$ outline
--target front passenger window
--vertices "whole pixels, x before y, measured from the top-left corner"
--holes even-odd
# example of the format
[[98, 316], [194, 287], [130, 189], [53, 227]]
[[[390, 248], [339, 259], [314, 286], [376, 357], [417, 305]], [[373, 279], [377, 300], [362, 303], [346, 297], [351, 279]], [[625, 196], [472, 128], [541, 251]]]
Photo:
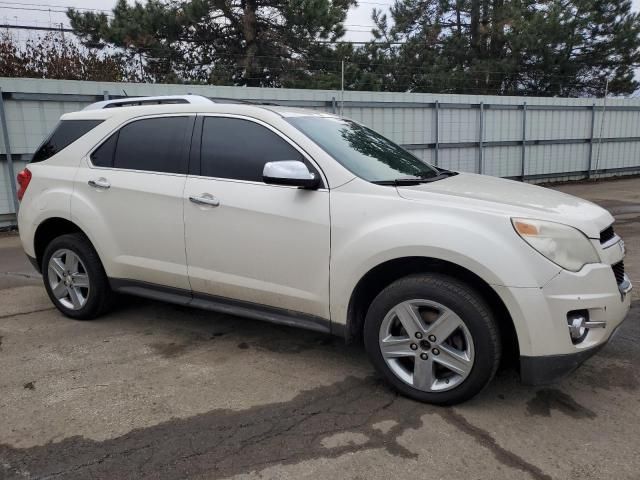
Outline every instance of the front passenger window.
[[263, 178], [262, 174], [265, 163], [274, 161], [293, 160], [301, 161], [306, 163], [304, 157], [292, 146], [279, 136], [267, 128], [252, 121], [234, 118], [216, 117], [205, 117], [203, 126], [201, 146], [201, 175], [211, 177], [262, 182]]

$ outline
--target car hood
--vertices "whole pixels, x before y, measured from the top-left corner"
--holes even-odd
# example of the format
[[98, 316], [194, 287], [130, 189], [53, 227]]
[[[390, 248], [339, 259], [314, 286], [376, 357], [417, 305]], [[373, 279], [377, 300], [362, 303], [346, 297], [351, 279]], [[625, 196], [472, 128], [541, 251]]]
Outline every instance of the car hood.
[[599, 238], [599, 233], [615, 221], [610, 213], [592, 202], [547, 188], [490, 176], [465, 173], [461, 173], [442, 180], [411, 186], [402, 186], [397, 189], [400, 196], [407, 199], [421, 201], [433, 201], [444, 200], [442, 196], [447, 196], [446, 203], [453, 206], [476, 208], [507, 215], [559, 222], [576, 227], [591, 238]]

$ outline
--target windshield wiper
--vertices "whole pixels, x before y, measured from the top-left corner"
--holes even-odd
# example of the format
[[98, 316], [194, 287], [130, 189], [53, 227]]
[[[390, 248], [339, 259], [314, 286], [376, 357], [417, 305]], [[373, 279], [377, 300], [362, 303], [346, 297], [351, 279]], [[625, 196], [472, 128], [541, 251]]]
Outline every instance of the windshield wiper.
[[397, 178], [399, 179], [373, 181], [372, 183], [379, 185], [401, 186], [405, 186], [416, 185], [429, 182], [432, 179], [408, 178]]
[[438, 171], [438, 177], [442, 177], [443, 176], [448, 177], [458, 175], [459, 172], [451, 171], [439, 168]]
[[446, 170], [440, 170], [437, 175], [433, 177], [423, 178], [399, 178], [391, 180], [385, 180], [373, 181], [372, 183], [379, 185], [400, 186], [409, 186], [421, 184], [434, 182], [457, 174], [459, 173]]

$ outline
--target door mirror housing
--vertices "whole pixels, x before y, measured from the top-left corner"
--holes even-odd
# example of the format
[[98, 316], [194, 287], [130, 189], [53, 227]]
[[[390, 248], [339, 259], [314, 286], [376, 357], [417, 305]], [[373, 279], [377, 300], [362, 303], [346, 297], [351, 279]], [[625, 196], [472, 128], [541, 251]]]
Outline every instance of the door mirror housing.
[[268, 184], [283, 185], [294, 186], [307, 189], [315, 189], [319, 187], [321, 182], [318, 175], [309, 171], [308, 167], [301, 161], [289, 160], [283, 161], [269, 162], [264, 165], [263, 174], [263, 181]]

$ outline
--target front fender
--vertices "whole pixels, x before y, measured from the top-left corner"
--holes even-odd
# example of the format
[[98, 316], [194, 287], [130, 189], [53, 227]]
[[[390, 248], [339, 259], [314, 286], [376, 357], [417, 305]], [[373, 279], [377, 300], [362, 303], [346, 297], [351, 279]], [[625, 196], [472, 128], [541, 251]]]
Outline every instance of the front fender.
[[[396, 196], [389, 196], [379, 200], [374, 196], [367, 198], [366, 212], [354, 215], [354, 196], [334, 192], [332, 200], [332, 245], [330, 290], [332, 323], [346, 325], [350, 298], [359, 281], [371, 270], [381, 264], [391, 260], [409, 257], [420, 257], [444, 260], [469, 270], [490, 285], [526, 288], [539, 288], [560, 272], [560, 268], [544, 258], [523, 242], [514, 231], [508, 217], [484, 212], [472, 212], [454, 208], [430, 209], [422, 203], [407, 201]], [[375, 219], [370, 216], [371, 211], [377, 211]], [[350, 206], [340, 205], [348, 201]]]

